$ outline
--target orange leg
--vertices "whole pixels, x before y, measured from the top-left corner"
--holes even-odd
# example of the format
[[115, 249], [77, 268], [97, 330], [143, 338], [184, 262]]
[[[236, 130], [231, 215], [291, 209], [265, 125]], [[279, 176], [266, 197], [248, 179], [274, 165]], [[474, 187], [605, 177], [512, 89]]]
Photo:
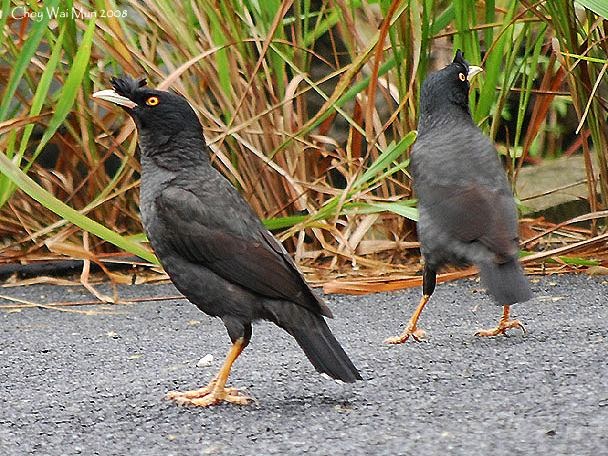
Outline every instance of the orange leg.
[[235, 388], [226, 388], [225, 386], [234, 362], [242, 352], [246, 345], [242, 337], [234, 342], [227, 356], [225, 361], [217, 375], [212, 379], [208, 385], [200, 389], [182, 392], [176, 391], [172, 391], [167, 394], [167, 399], [174, 400], [181, 405], [192, 405], [205, 407], [219, 404], [222, 402], [227, 402], [240, 405], [245, 405], [249, 403], [251, 399], [241, 393]]
[[475, 333], [476, 336], [485, 337], [489, 337], [496, 336], [502, 334], [506, 334], [507, 329], [521, 329], [525, 335], [525, 328], [522, 323], [518, 320], [512, 320], [509, 318], [510, 312], [510, 306], [506, 304], [503, 308], [503, 314], [499, 322], [497, 327], [491, 329], [485, 330], [481, 330]]
[[401, 344], [405, 342], [412, 336], [414, 340], [419, 341], [423, 338], [425, 334], [424, 330], [417, 328], [417, 322], [420, 316], [420, 315], [435, 289], [436, 281], [436, 273], [435, 269], [427, 264], [425, 264], [423, 270], [422, 281], [423, 295], [416, 309], [412, 315], [405, 329], [401, 335], [389, 338], [385, 340], [385, 343], [394, 344]]
[[406, 342], [411, 335], [415, 341], [419, 341], [424, 337], [425, 331], [417, 327], [417, 322], [426, 304], [430, 298], [430, 294], [424, 294], [421, 299], [416, 309], [412, 315], [405, 329], [401, 335], [394, 337], [387, 338], [384, 343], [393, 344], [401, 344]]

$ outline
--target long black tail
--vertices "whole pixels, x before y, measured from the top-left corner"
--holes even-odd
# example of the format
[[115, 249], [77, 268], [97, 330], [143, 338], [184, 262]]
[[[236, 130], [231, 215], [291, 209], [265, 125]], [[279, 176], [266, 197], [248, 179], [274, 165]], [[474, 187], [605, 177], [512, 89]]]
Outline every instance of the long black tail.
[[483, 263], [479, 264], [481, 282], [491, 296], [495, 299], [497, 304], [502, 305], [510, 305], [519, 302], [523, 302], [532, 298], [532, 292], [528, 281], [524, 274], [523, 270], [517, 259], [514, 259], [502, 264], [491, 262]]
[[322, 316], [315, 314], [291, 302], [283, 302], [273, 307], [273, 313], [275, 322], [293, 336], [307, 357], [318, 372], [326, 374], [335, 379], [350, 383], [362, 379], [357, 369], [336, 339]]

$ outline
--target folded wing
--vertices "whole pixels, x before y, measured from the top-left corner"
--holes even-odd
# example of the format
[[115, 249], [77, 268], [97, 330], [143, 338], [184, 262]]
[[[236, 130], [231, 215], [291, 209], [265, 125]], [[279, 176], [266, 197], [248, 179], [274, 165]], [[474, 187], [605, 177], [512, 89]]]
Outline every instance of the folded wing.
[[[200, 265], [212, 271], [226, 280], [267, 298], [288, 300], [300, 305], [315, 313], [331, 317], [331, 311], [313, 292], [307, 284], [291, 258], [279, 242], [259, 223], [250, 223], [247, 232], [231, 230], [229, 226], [219, 227], [208, 222], [211, 218], [205, 212], [205, 207], [194, 193], [185, 189], [172, 187], [164, 189], [156, 200], [158, 212], [169, 226], [180, 224], [174, 228], [175, 235], [165, 241], [171, 243], [176, 252], [192, 263]], [[249, 206], [242, 216], [250, 215]]]

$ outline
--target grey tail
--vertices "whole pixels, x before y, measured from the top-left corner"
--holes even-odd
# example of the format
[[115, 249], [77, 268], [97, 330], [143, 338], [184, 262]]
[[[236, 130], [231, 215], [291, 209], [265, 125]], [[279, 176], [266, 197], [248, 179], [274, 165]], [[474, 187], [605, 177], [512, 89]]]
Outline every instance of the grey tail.
[[481, 282], [488, 292], [499, 305], [510, 305], [519, 302], [523, 302], [532, 298], [532, 293], [529, 282], [525, 276], [522, 268], [517, 259], [512, 259], [505, 263], [486, 262], [479, 264]]
[[332, 333], [323, 317], [292, 303], [281, 302], [278, 306], [273, 306], [273, 314], [275, 322], [293, 336], [311, 363], [318, 372], [326, 374], [334, 379], [349, 383], [362, 379], [361, 375]]

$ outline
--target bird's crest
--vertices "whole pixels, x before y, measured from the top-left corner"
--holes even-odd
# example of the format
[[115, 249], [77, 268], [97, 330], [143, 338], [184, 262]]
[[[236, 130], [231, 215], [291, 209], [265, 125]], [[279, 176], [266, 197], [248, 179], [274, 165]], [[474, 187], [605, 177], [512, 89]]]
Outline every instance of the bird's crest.
[[467, 73], [469, 68], [469, 64], [464, 58], [464, 54], [459, 48], [456, 52], [453, 62], [463, 66], [466, 69]]
[[111, 77], [111, 83], [114, 89], [118, 94], [133, 100], [136, 91], [141, 88], [146, 86], [147, 82], [145, 78], [134, 79], [126, 75], [121, 77]]

